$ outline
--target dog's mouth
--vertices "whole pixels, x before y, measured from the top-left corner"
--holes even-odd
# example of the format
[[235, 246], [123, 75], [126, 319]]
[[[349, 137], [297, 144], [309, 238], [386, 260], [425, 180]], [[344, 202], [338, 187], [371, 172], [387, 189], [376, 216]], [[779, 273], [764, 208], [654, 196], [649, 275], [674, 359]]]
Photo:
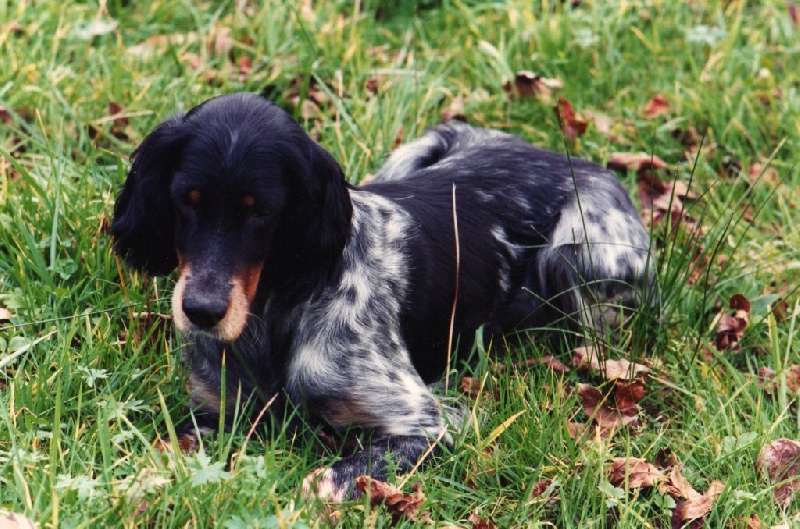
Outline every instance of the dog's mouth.
[[261, 270], [260, 266], [249, 267], [241, 273], [234, 274], [226, 281], [216, 277], [210, 278], [201, 274], [193, 274], [190, 265], [183, 265], [172, 296], [172, 309], [175, 323], [179, 331], [185, 334], [204, 334], [223, 341], [234, 341], [244, 332], [256, 292]]

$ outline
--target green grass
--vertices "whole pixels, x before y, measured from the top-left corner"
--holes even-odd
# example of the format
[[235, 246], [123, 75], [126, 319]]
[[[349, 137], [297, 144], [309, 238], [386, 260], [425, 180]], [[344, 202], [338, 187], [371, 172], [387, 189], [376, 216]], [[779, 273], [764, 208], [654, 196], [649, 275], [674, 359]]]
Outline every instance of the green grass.
[[[214, 95], [241, 90], [269, 93], [334, 154], [354, 183], [376, 171], [398, 140], [413, 140], [456, 102], [471, 123], [512, 131], [538, 145], [605, 163], [616, 152], [648, 152], [663, 158], [669, 167], [653, 172], [660, 180], [690, 182], [699, 199], [687, 202], [688, 212], [703, 228], [663, 223], [653, 227], [663, 294], [662, 320], [650, 326], [644, 317], [615, 346], [615, 354], [658, 361], [659, 369], [645, 384], [641, 427], [606, 439], [570, 438], [566, 423], [586, 420], [574, 390], [580, 382], [603, 386], [598, 376], [576, 371], [558, 375], [541, 364], [497, 373], [497, 360], [482, 354], [471, 371], [453, 375], [451, 389], [464, 374], [484, 379], [497, 395], [473, 401], [461, 395], [476, 427], [460, 434], [454, 448], [407, 479], [404, 490], [420, 482], [433, 526], [469, 526], [472, 512], [500, 527], [664, 527], [670, 524], [671, 499], [655, 490], [612, 487], [606, 471], [613, 456], [637, 456], [652, 461], [667, 448], [683, 463], [683, 474], [700, 493], [717, 479], [726, 486], [706, 519], [707, 527], [744, 526], [741, 519], [756, 513], [765, 527], [795, 521], [798, 502], [781, 509], [754, 463], [761, 446], [779, 437], [799, 438], [798, 397], [780, 376], [799, 360], [800, 215], [798, 211], [800, 128], [800, 29], [783, 1], [582, 1], [578, 7], [552, 0], [400, 2], [379, 0], [314, 2], [310, 13], [294, 2], [233, 2], [0, 1], [0, 105], [9, 111], [7, 123], [0, 122], [0, 306], [13, 314], [10, 324], [0, 324], [0, 509], [22, 513], [44, 526], [269, 527], [325, 525], [325, 507], [301, 497], [298, 486], [309, 470], [338, 456], [314, 443], [312, 433], [250, 433], [245, 424], [212, 440], [202, 453], [170, 457], [154, 450], [154, 440], [187, 416], [186, 374], [179, 364], [180, 344], [166, 324], [133, 313], [169, 313], [170, 279], [150, 280], [119, 267], [106, 233], [115, 194], [125, 176], [130, 152], [160, 120]], [[510, 98], [502, 86], [522, 69], [564, 82], [553, 98], [566, 98], [579, 114], [604, 114], [613, 121], [610, 133], [592, 125], [575, 143], [564, 139], [551, 101]], [[750, 322], [738, 352], [715, 350], [713, 319], [736, 292], [752, 301]], [[389, 527], [387, 512], [358, 503], [337, 508], [342, 527]], [[553, 354], [568, 363], [570, 351], [548, 349], [535, 343], [510, 351], [513, 359]], [[698, 157], [688, 156], [678, 133], [693, 127], [704, 140]], [[776, 397], [766, 395], [755, 375], [762, 366], [779, 372]], [[642, 108], [657, 93], [671, 102], [667, 114], [648, 120]], [[770, 163], [781, 183], [748, 177], [750, 162]], [[542, 478], [555, 484], [552, 502], [530, 494]], [[115, 124], [108, 111], [110, 102], [121, 104], [126, 121]], [[636, 197], [636, 173], [618, 175]], [[780, 297], [787, 302], [782, 314], [769, 312]], [[298, 104], [308, 96], [319, 104]]]

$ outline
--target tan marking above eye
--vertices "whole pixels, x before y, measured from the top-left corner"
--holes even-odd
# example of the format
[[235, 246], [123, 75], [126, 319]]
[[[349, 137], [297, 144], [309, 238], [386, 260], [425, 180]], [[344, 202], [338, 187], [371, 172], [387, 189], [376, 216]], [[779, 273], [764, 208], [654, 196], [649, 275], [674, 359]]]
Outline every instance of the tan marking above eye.
[[197, 205], [201, 202], [201, 195], [200, 191], [196, 189], [191, 189], [188, 194], [189, 200], [192, 204]]
[[255, 205], [255, 198], [251, 195], [244, 195], [241, 200], [242, 205], [247, 208], [249, 208]]

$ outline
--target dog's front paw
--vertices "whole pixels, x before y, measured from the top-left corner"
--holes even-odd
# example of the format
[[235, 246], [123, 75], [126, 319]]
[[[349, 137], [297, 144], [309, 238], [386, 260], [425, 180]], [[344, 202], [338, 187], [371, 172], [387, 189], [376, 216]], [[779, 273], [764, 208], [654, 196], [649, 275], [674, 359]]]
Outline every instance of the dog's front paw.
[[351, 483], [347, 482], [340, 483], [336, 478], [336, 472], [331, 468], [322, 467], [314, 470], [304, 478], [302, 486], [302, 492], [306, 497], [317, 498], [329, 503], [340, 503], [345, 501], [348, 497], [348, 491], [351, 487]]

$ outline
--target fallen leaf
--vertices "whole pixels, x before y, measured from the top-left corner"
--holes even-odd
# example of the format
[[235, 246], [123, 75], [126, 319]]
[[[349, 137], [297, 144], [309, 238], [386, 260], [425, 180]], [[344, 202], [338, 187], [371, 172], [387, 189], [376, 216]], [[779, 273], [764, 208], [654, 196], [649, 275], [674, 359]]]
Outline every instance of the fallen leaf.
[[36, 525], [33, 521], [21, 514], [8, 511], [0, 510], [0, 529], [36, 529]]
[[617, 406], [621, 404], [622, 408], [611, 406], [599, 389], [587, 384], [579, 384], [577, 393], [585, 414], [597, 424], [601, 431], [601, 435], [606, 436], [624, 426], [634, 426], [638, 424], [639, 407], [633, 401], [629, 393], [623, 392], [625, 396], [616, 401]]
[[549, 502], [555, 500], [555, 491], [556, 487], [547, 494], [548, 489], [553, 485], [553, 481], [549, 479], [540, 479], [532, 487], [530, 496], [531, 500], [540, 499]]
[[588, 369], [593, 372], [601, 374], [607, 380], [624, 379], [631, 380], [642, 374], [650, 373], [650, 368], [641, 364], [630, 362], [625, 359], [621, 359], [613, 360], [602, 358], [600, 353], [595, 347], [587, 346], [583, 346], [573, 349], [573, 353], [572, 366], [581, 369]]
[[382, 75], [376, 75], [371, 77], [366, 80], [364, 86], [366, 91], [371, 94], [375, 94], [377, 93], [382, 81]]
[[594, 124], [594, 128], [601, 134], [605, 136], [609, 136], [613, 123], [611, 118], [605, 114], [589, 111], [584, 111], [584, 114], [587, 120]]
[[572, 141], [576, 140], [580, 136], [584, 134], [587, 128], [587, 123], [583, 118], [576, 114], [571, 105], [566, 99], [561, 98], [557, 102], [555, 109], [563, 133], [566, 138]]
[[564, 83], [561, 80], [552, 78], [545, 78], [530, 71], [520, 71], [516, 73], [513, 81], [507, 81], [503, 86], [503, 90], [509, 94], [509, 98], [513, 100], [517, 98], [521, 100], [527, 98], [540, 100], [546, 104], [550, 103], [553, 92], [562, 88]]
[[464, 113], [464, 102], [462, 97], [456, 96], [450, 103], [448, 107], [441, 111], [441, 116], [443, 121], [447, 122], [452, 120], [456, 120], [466, 122], [467, 119]]
[[248, 77], [252, 71], [253, 67], [252, 61], [247, 55], [241, 55], [238, 60], [238, 66], [240, 75], [243, 81]]
[[562, 361], [556, 358], [551, 355], [546, 355], [540, 358], [539, 358], [537, 363], [547, 366], [551, 370], [558, 373], [565, 373], [569, 372], [569, 370]]
[[646, 170], [655, 169], [662, 169], [667, 167], [667, 164], [659, 157], [653, 154], [643, 153], [617, 152], [612, 154], [607, 163], [608, 168], [616, 170], [633, 170], [639, 173]]
[[612, 485], [629, 489], [648, 487], [653, 487], [658, 483], [662, 481], [665, 477], [663, 472], [643, 458], [631, 457], [617, 457], [612, 460], [612, 464], [608, 471], [609, 479]]
[[668, 494], [674, 498], [695, 499], [701, 496], [689, 483], [683, 475], [681, 471], [681, 465], [678, 464], [672, 467], [665, 481], [660, 484], [659, 491]]
[[0, 322], [4, 323], [10, 321], [13, 315], [11, 311], [8, 309], [0, 306]]
[[750, 304], [746, 297], [740, 294], [736, 294], [729, 299], [729, 307], [735, 310], [734, 316], [721, 311], [715, 319], [716, 324], [715, 337], [715, 346], [718, 351], [727, 351], [729, 350], [738, 351], [739, 347], [739, 342], [743, 336], [748, 324], [750, 308]]
[[666, 96], [659, 94], [649, 100], [646, 104], [644, 110], [645, 119], [651, 119], [668, 113], [670, 109], [670, 105], [666, 97]]
[[10, 34], [23, 34], [26, 30], [16, 21], [11, 21], [6, 24], [3, 29], [3, 32], [6, 32]]
[[386, 505], [394, 523], [398, 523], [400, 519], [404, 518], [413, 522], [418, 520], [417, 513], [426, 496], [421, 491], [421, 484], [418, 483], [414, 485], [412, 494], [406, 494], [390, 484], [372, 478], [368, 476], [358, 476], [355, 481], [355, 485], [358, 490], [368, 495], [372, 508], [382, 504]]
[[766, 444], [760, 451], [756, 461], [756, 465], [772, 485], [777, 485], [774, 491], [774, 495], [779, 503], [786, 504], [791, 500], [795, 493], [800, 490], [800, 443], [789, 439], [781, 438]]
[[[764, 366], [758, 370], [758, 382], [768, 395], [774, 395], [777, 391], [778, 380], [776, 380], [777, 373], [768, 367]], [[786, 389], [796, 397], [800, 396], [800, 365], [793, 364], [784, 369]]]
[[713, 481], [705, 493], [692, 499], [688, 499], [683, 502], [679, 502], [676, 506], [676, 511], [680, 513], [680, 517], [683, 521], [696, 519], [705, 516], [712, 508], [714, 504], [724, 489], [724, 483], [717, 481]]
[[748, 177], [753, 182], [766, 182], [772, 185], [780, 185], [780, 178], [775, 167], [760, 163], [754, 162], [748, 166]]
[[484, 384], [480, 379], [467, 376], [463, 376], [460, 382], [460, 389], [462, 393], [473, 398], [473, 399], [477, 399], [481, 395]]
[[211, 29], [211, 51], [215, 57], [229, 57], [234, 45], [231, 29], [227, 27], [216, 27]]
[[496, 525], [489, 521], [483, 520], [478, 514], [476, 510], [469, 515], [468, 520], [472, 525], [472, 529], [496, 529]]

